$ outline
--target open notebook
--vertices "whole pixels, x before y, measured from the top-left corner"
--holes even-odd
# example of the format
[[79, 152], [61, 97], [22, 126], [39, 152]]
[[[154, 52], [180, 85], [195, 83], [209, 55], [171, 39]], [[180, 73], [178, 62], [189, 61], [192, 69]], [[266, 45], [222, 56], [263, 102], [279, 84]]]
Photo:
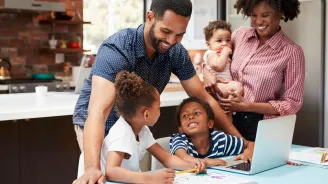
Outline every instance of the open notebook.
[[[289, 156], [289, 160], [293, 162], [302, 164], [310, 166], [319, 167], [323, 168], [328, 169], [328, 156], [327, 156], [323, 159], [323, 154], [325, 153], [328, 155], [328, 148], [321, 148], [317, 147], [315, 148], [310, 148], [302, 151], [296, 152], [291, 152]], [[322, 158], [323, 160], [323, 162], [322, 163]]]
[[239, 176], [235, 176], [230, 173], [220, 171], [216, 170], [208, 170], [206, 174], [185, 173], [181, 174], [176, 174], [175, 181], [174, 179], [174, 184], [224, 184], [257, 184], [256, 180], [248, 179], [247, 176], [243, 176], [245, 177]]

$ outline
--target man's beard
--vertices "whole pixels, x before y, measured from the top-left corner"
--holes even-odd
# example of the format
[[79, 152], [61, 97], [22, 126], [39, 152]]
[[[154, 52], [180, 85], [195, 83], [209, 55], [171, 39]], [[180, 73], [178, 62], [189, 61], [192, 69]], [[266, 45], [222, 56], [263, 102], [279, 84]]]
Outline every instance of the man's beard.
[[169, 44], [168, 42], [160, 40], [157, 38], [156, 38], [154, 30], [154, 29], [156, 25], [156, 21], [151, 27], [149, 32], [149, 36], [152, 47], [154, 48], [157, 53], [163, 53], [167, 52], [171, 47], [172, 49], [173, 44], [168, 50], [162, 50], [160, 47], [160, 43], [163, 42], [167, 44]]

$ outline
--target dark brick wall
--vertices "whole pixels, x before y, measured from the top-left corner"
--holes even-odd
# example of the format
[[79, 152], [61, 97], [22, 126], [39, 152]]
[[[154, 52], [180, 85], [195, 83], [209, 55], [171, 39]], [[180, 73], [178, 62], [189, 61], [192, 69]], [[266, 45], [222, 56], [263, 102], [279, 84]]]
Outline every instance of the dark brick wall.
[[[35, 72], [53, 72], [62, 71], [62, 64], [55, 64], [55, 54], [41, 50], [41, 48], [48, 48], [48, 41], [53, 34], [57, 40], [65, 40], [68, 46], [68, 41], [74, 36], [79, 36], [83, 39], [83, 25], [57, 25], [54, 27], [50, 24], [38, 24], [38, 20], [44, 18], [49, 15], [49, 13], [45, 13], [21, 11], [8, 11], [0, 10], [0, 56], [5, 56], [9, 57], [13, 66], [11, 73], [13, 75], [18, 75]], [[67, 8], [72, 8], [71, 1], [75, 2], [76, 11], [78, 11], [82, 17], [83, 5], [83, 0], [51, 0], [55, 2], [65, 2]], [[70, 53], [65, 55], [65, 61], [68, 61], [77, 64], [83, 53]]]

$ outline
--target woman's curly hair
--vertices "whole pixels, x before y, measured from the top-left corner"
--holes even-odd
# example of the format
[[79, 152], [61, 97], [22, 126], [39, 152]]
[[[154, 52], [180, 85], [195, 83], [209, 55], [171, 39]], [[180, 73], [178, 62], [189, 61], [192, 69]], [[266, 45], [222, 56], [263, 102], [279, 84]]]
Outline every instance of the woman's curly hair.
[[151, 106], [155, 100], [154, 91], [155, 93], [155, 88], [151, 85], [143, 80], [137, 75], [133, 72], [131, 73], [127, 71], [122, 71], [117, 74], [115, 79], [116, 99], [116, 107], [119, 113], [125, 117], [130, 118], [135, 115], [137, 110], [141, 107], [151, 107]]
[[237, 13], [238, 15], [240, 11], [244, 16], [250, 16], [254, 7], [260, 3], [262, 1], [267, 1], [270, 7], [280, 12], [284, 15], [284, 21], [287, 22], [288, 20], [292, 20], [297, 17], [300, 12], [299, 5], [300, 7], [300, 2], [297, 0], [237, 0], [235, 5], [233, 6], [237, 9]]

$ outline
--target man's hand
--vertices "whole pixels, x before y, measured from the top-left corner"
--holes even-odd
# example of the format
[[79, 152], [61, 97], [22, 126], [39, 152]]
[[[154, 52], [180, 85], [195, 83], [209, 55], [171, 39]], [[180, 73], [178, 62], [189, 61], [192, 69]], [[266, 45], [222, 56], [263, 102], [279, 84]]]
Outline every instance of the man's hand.
[[93, 168], [89, 168], [88, 170], [87, 168], [83, 176], [79, 177], [78, 179], [74, 180], [72, 184], [97, 184], [104, 184], [106, 182], [106, 178], [105, 177], [102, 173], [100, 169]]
[[216, 85], [218, 81], [216, 76], [209, 71], [208, 69], [204, 68], [203, 71], [204, 86], [206, 91], [215, 99], [218, 100], [218, 98], [216, 94]]
[[244, 160], [246, 162], [250, 162], [251, 164], [253, 155], [254, 147], [254, 142], [247, 141], [246, 144], [247, 144], [245, 149], [243, 153], [239, 155], [238, 155], [233, 159], [236, 160]]

